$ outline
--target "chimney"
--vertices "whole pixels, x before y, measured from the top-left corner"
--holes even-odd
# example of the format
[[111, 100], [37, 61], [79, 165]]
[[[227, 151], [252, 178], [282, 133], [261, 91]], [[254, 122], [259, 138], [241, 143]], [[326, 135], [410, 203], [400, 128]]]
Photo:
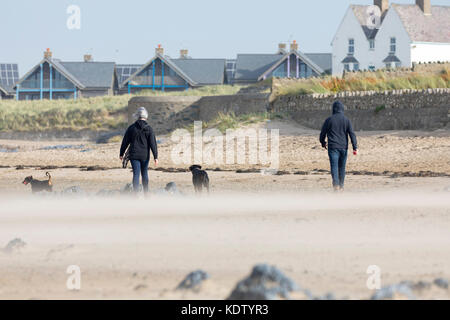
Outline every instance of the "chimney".
[[89, 54], [85, 54], [84, 57], [84, 62], [92, 62], [93, 60], [93, 59], [92, 55]]
[[164, 50], [161, 45], [162, 44], [158, 44], [158, 46], [155, 50], [155, 53], [161, 55], [165, 54], [164, 53]]
[[431, 15], [431, 1], [429, 0], [416, 0], [416, 5], [422, 10], [425, 15]]
[[180, 57], [181, 59], [185, 59], [188, 58], [188, 50], [186, 49], [181, 49], [180, 52]]
[[279, 43], [278, 48], [278, 52], [279, 54], [283, 54], [286, 53], [286, 44], [284, 43]]
[[51, 59], [52, 57], [52, 53], [48, 47], [44, 53], [44, 58], [47, 59]]
[[298, 51], [298, 44], [295, 39], [291, 44], [290, 46], [290, 50], [293, 51]]
[[380, 8], [381, 14], [383, 14], [388, 10], [389, 6], [389, 0], [374, 0], [374, 5], [378, 6]]

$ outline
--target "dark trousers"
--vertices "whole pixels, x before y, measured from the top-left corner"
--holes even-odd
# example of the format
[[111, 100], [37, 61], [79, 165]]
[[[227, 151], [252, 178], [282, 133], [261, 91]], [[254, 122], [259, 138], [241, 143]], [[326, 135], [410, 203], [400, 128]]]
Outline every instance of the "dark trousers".
[[328, 153], [330, 161], [330, 166], [333, 183], [334, 188], [335, 187], [339, 186], [344, 188], [345, 175], [345, 171], [347, 156], [347, 149], [328, 149]]
[[144, 161], [140, 160], [130, 160], [133, 171], [133, 188], [134, 192], [138, 192], [139, 190], [139, 185], [140, 175], [142, 175], [142, 182], [144, 194], [148, 192], [148, 183], [149, 185], [148, 170], [149, 160]]

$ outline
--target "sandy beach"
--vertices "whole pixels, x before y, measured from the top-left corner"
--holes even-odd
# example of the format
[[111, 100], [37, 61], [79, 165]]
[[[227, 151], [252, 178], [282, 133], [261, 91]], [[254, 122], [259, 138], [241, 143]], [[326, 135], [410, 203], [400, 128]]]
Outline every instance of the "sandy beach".
[[[349, 156], [346, 192], [337, 194], [331, 191], [327, 156], [317, 143], [317, 132], [287, 123], [266, 123], [266, 127], [280, 127], [280, 169], [283, 175], [265, 175], [245, 170], [259, 167], [246, 165], [219, 166], [220, 170], [208, 170], [212, 185], [211, 196], [194, 197], [190, 172], [166, 172], [175, 169], [187, 169], [171, 162], [169, 152], [172, 146], [169, 137], [160, 137], [160, 163], [163, 171], [150, 170], [150, 188], [155, 193], [169, 182], [174, 181], [183, 195], [177, 196], [154, 194], [147, 199], [128, 196], [94, 197], [100, 189], [118, 190], [131, 180], [130, 169], [121, 169], [118, 159], [118, 143], [100, 144], [84, 141], [0, 141], [1, 150], [7, 148], [15, 152], [1, 152], [0, 185], [0, 248], [16, 237], [27, 243], [24, 247], [13, 252], [0, 251], [0, 299], [226, 299], [238, 281], [248, 275], [255, 264], [264, 263], [276, 266], [300, 286], [320, 297], [330, 292], [338, 299], [369, 299], [374, 292], [366, 287], [368, 265], [376, 265], [380, 267], [382, 286], [408, 281], [432, 281], [437, 278], [450, 278], [450, 135], [448, 131], [426, 132], [359, 132], [360, 156]], [[46, 170], [53, 176], [55, 194], [77, 185], [85, 193], [72, 195], [32, 195], [29, 187], [21, 184], [25, 176], [31, 175], [44, 180]], [[188, 273], [198, 269], [208, 272], [211, 276], [199, 292], [173, 290]], [[66, 288], [67, 268], [72, 264], [81, 268], [81, 290], [71, 291]], [[450, 290], [432, 287], [415, 293], [418, 298], [450, 299]], [[80, 147], [56, 150], [47, 147], [65, 144]], [[86, 171], [86, 166], [99, 166], [106, 170]]]

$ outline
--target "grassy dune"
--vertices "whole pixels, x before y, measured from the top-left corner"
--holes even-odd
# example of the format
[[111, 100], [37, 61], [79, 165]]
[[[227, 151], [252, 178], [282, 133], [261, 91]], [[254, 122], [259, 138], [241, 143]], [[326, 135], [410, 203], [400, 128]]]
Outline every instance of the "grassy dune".
[[98, 130], [114, 130], [126, 127], [127, 123], [127, 107], [129, 99], [134, 96], [167, 96], [184, 95], [197, 96], [228, 95], [235, 94], [243, 87], [239, 86], [209, 86], [187, 91], [167, 92], [145, 90], [133, 95], [108, 96], [73, 100], [42, 100], [28, 101], [0, 100], [0, 131], [34, 131], [38, 132], [52, 130], [72, 130], [74, 131], [86, 129], [95, 131]]
[[346, 91], [385, 91], [403, 89], [415, 89], [450, 88], [450, 70], [444, 67], [438, 74], [420, 74], [413, 72], [403, 76], [391, 76], [388, 72], [381, 70], [368, 74], [367, 73], [355, 74], [348, 78], [340, 78], [329, 76], [299, 80], [279, 79], [274, 79], [272, 87], [272, 96], [292, 95], [316, 93], [334, 93]]
[[[0, 100], [0, 131], [34, 131], [38, 132], [54, 130], [113, 130], [125, 128], [127, 123], [127, 107], [129, 99], [134, 96], [179, 96], [183, 95], [198, 96], [231, 95], [238, 93], [244, 86], [235, 86], [223, 85], [221, 86], [209, 86], [187, 91], [163, 92], [159, 91], [145, 90], [133, 95], [110, 96], [73, 100], [16, 101], [12, 100]], [[263, 82], [249, 86], [249, 89], [260, 87], [264, 88], [272, 86], [272, 100], [281, 95], [293, 95], [315, 93], [334, 93], [344, 91], [364, 91], [371, 90], [378, 91], [407, 89], [450, 88], [450, 70], [446, 66], [440, 72], [433, 74], [420, 74], [412, 72], [401, 76], [393, 76], [388, 72], [381, 70], [369, 74], [365, 73], [355, 74], [347, 78], [337, 78], [330, 76], [300, 80], [284, 79], [269, 79]], [[251, 115], [246, 119], [232, 115], [221, 115], [207, 126], [221, 129], [234, 127], [243, 122], [248, 123], [252, 117], [261, 120], [267, 119], [267, 115]]]

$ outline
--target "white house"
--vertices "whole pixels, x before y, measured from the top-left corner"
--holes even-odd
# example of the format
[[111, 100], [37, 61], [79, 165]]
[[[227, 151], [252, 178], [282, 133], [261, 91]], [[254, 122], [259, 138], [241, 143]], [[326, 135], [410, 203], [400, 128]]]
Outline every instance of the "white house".
[[[389, 6], [389, 0], [374, 0], [374, 6], [350, 5], [332, 41], [333, 52], [332, 57], [332, 71], [334, 75], [341, 75], [344, 70], [350, 71], [355, 70], [373, 70], [381, 68], [411, 67], [413, 63], [422, 62], [450, 61], [450, 6], [432, 6], [430, 0], [416, 0], [414, 4], [393, 4]], [[379, 15], [379, 21], [375, 18], [374, 13]]]

